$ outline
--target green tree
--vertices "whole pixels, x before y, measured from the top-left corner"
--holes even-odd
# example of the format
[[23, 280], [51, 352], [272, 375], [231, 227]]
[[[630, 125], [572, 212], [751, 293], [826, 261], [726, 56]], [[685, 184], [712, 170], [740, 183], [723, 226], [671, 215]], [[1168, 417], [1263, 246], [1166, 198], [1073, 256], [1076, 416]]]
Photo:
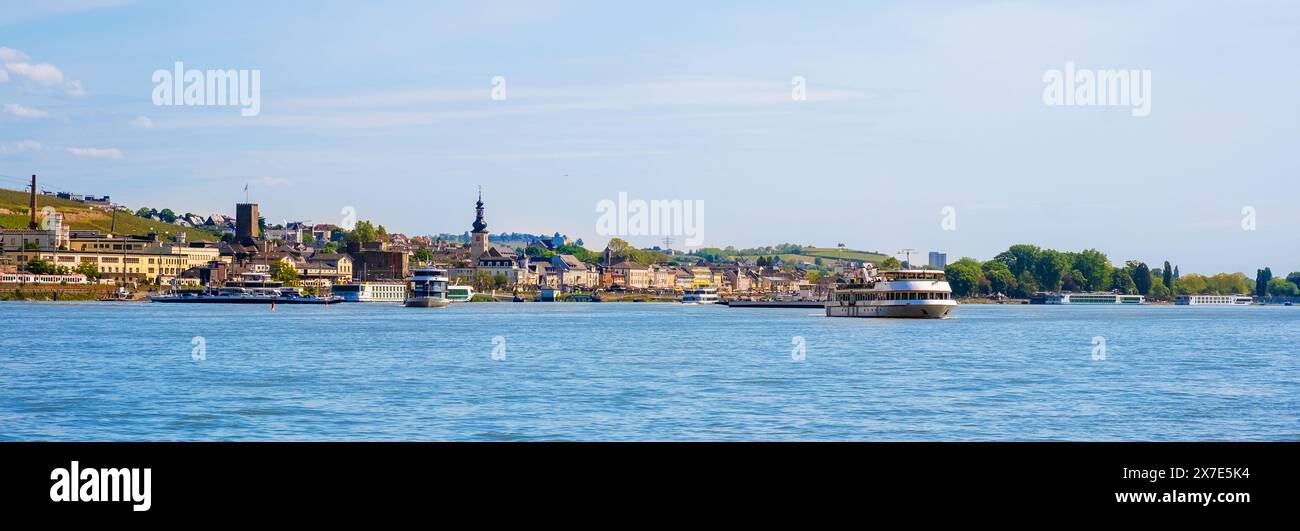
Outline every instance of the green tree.
[[1266, 267], [1265, 268], [1257, 270], [1255, 293], [1260, 296], [1266, 296], [1268, 293], [1268, 288], [1273, 276], [1270, 268]]
[[1151, 271], [1145, 263], [1138, 262], [1133, 268], [1130, 274], [1138, 293], [1144, 295], [1149, 295], [1152, 284], [1152, 276]]
[[1273, 296], [1295, 296], [1300, 293], [1300, 288], [1294, 283], [1282, 277], [1275, 277], [1270, 280], [1266, 288], [1268, 295]]
[[963, 258], [945, 267], [945, 273], [954, 294], [959, 297], [970, 297], [976, 295], [981, 285], [986, 282], [982, 274], [980, 263], [973, 258]]
[[988, 282], [991, 293], [1000, 293], [1012, 296], [1011, 294], [1017, 292], [1016, 279], [1006, 264], [996, 259], [984, 262], [981, 266], [983, 275]]
[[1169, 261], [1166, 260], [1163, 265], [1162, 274], [1163, 279], [1163, 283], [1166, 288], [1172, 288], [1173, 284], [1173, 280], [1172, 267]]
[[42, 259], [36, 258], [37, 259], [32, 259], [27, 262], [27, 272], [31, 274], [40, 275], [56, 274], [57, 269], [53, 263]]
[[422, 263], [430, 263], [433, 259], [433, 252], [426, 248], [419, 248], [413, 252], [413, 255], [416, 260]]
[[1116, 290], [1124, 294], [1132, 294], [1139, 293], [1132, 276], [1124, 269], [1113, 271], [1111, 289]]
[[1001, 262], [1006, 265], [1009, 271], [1015, 276], [1019, 278], [1021, 274], [1027, 271], [1033, 271], [1040, 257], [1042, 250], [1037, 246], [1026, 244], [1017, 244], [1011, 246], [1008, 250], [995, 256], [994, 260]]
[[1033, 267], [1033, 272], [1040, 290], [1051, 291], [1057, 291], [1061, 289], [1064, 277], [1070, 272], [1070, 256], [1048, 248], [1039, 252]]
[[1155, 300], [1167, 300], [1170, 296], [1170, 291], [1164, 284], [1162, 277], [1153, 277], [1151, 287], [1148, 296]]
[[1199, 274], [1192, 273], [1176, 279], [1174, 292], [1179, 295], [1190, 294], [1206, 294], [1209, 290], [1209, 286], [1204, 276]]
[[96, 262], [80, 262], [73, 270], [73, 272], [84, 275], [91, 280], [97, 280], [102, 277]]
[[173, 223], [177, 219], [177, 215], [169, 208], [165, 208], [158, 213], [161, 220], [168, 223]]
[[270, 264], [270, 275], [274, 280], [282, 282], [286, 285], [293, 286], [298, 284], [299, 277], [298, 272], [293, 265], [282, 260], [276, 260]]
[[627, 250], [631, 248], [631, 245], [623, 239], [615, 237], [610, 239], [607, 245], [607, 248], [613, 256], [622, 258], [625, 257]]
[[897, 259], [893, 257], [887, 257], [879, 263], [879, 268], [883, 270], [890, 270], [897, 269], [901, 268], [901, 262]]
[[313, 234], [309, 231], [304, 231], [302, 238], [302, 242], [307, 245], [311, 245], [315, 243], [315, 238]]
[[337, 252], [338, 246], [336, 242], [331, 241], [323, 246], [318, 252], [324, 254], [336, 254]]
[[356, 222], [354, 229], [347, 233], [346, 239], [347, 243], [356, 243], [361, 244], [378, 241], [379, 231], [369, 220], [361, 220]]
[[1023, 271], [1017, 278], [1016, 289], [1010, 295], [1019, 298], [1026, 298], [1040, 290], [1036, 280], [1030, 271]]
[[1267, 287], [1267, 291], [1270, 295], [1279, 296], [1286, 296], [1293, 297], [1300, 293], [1300, 288], [1294, 283], [1284, 278], [1279, 277], [1271, 279]]
[[1110, 263], [1106, 255], [1095, 249], [1088, 249], [1073, 255], [1073, 268], [1081, 275], [1075, 278], [1084, 290], [1091, 291], [1103, 291], [1111, 288], [1112, 282], [1113, 267]]

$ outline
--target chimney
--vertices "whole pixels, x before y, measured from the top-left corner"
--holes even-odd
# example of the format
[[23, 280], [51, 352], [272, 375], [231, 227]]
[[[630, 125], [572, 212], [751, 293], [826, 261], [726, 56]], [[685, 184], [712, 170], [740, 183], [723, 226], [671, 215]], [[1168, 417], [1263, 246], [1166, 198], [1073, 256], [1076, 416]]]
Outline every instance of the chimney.
[[32, 175], [31, 186], [30, 209], [30, 216], [29, 229], [34, 230], [40, 229], [37, 219], [37, 190], [36, 175]]

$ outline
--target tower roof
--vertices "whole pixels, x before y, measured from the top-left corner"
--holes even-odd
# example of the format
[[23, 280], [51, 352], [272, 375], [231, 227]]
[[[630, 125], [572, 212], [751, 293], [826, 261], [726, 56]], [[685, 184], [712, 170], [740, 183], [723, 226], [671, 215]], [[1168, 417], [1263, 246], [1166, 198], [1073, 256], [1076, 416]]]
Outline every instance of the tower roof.
[[480, 187], [478, 199], [476, 205], [476, 218], [472, 225], [474, 232], [482, 232], [486, 231], [487, 225], [484, 219], [484, 204], [482, 200], [481, 189]]

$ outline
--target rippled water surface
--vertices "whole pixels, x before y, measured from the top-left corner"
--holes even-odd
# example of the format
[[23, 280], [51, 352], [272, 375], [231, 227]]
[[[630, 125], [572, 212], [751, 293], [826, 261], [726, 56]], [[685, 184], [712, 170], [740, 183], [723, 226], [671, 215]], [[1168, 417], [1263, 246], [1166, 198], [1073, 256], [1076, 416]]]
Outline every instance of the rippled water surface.
[[[7, 303], [0, 303], [0, 440], [1297, 440], [1300, 436], [1300, 354], [1295, 344], [1300, 308], [965, 306], [943, 321], [825, 318], [815, 309], [751, 309], [665, 304], [462, 304], [443, 309], [407, 309], [397, 305], [353, 304], [332, 306], [174, 305], [139, 303]], [[194, 362], [195, 336], [202, 336], [206, 359]], [[1101, 353], [1093, 338], [1104, 338], [1105, 360], [1092, 359]], [[806, 358], [795, 362], [801, 342]]]

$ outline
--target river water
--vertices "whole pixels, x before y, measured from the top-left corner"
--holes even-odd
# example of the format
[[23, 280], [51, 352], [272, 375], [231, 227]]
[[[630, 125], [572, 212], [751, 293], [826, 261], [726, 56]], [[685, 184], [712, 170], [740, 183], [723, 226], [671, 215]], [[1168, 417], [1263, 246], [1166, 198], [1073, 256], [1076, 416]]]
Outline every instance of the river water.
[[1120, 307], [963, 305], [947, 320], [835, 319], [813, 309], [752, 309], [641, 303], [470, 303], [439, 309], [409, 309], [390, 304], [342, 304], [327, 307], [193, 304], [0, 302], [0, 440], [471, 440], [1300, 440], [1300, 307]]

